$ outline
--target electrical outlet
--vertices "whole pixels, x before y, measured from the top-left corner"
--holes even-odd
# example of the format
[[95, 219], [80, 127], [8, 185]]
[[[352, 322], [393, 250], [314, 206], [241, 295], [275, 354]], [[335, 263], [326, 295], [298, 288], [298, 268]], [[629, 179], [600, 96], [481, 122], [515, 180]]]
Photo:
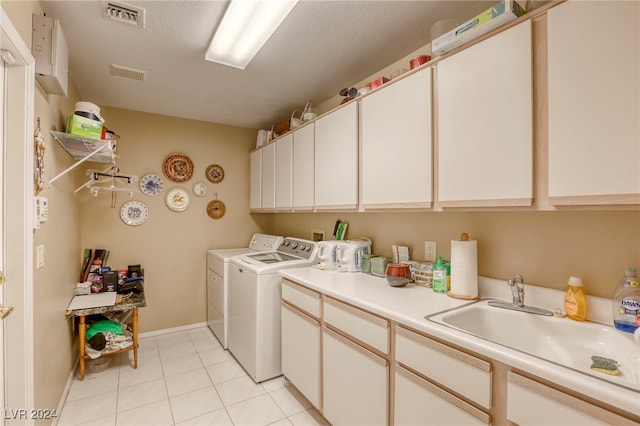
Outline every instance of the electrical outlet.
[[315, 242], [320, 241], [324, 241], [325, 237], [325, 230], [317, 229], [312, 229], [311, 232], [311, 240]]
[[425, 261], [432, 262], [436, 262], [436, 256], [437, 258], [436, 251], [436, 242], [434, 241], [425, 241], [424, 246], [425, 244]]

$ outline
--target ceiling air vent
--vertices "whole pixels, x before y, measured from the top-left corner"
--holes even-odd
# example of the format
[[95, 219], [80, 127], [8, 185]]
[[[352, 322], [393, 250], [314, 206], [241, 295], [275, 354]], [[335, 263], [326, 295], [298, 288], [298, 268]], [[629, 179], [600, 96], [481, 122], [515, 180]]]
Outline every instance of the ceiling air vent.
[[146, 71], [136, 69], [116, 64], [110, 63], [110, 75], [141, 81], [143, 81], [145, 76]]
[[117, 2], [110, 1], [108, 2], [104, 2], [104, 17], [117, 21], [133, 25], [145, 29], [145, 10], [141, 8]]

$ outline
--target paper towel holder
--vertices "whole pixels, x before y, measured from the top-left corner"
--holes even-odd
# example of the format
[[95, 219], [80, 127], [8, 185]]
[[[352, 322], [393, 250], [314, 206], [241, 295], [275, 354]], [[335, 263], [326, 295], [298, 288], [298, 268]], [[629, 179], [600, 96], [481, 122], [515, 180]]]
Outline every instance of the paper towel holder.
[[[450, 297], [463, 300], [480, 300], [480, 297], [481, 298], [479, 294], [475, 296], [454, 293], [450, 289], [446, 294]], [[462, 233], [459, 241], [465, 241], [465, 242], [469, 241], [469, 237], [468, 233]]]

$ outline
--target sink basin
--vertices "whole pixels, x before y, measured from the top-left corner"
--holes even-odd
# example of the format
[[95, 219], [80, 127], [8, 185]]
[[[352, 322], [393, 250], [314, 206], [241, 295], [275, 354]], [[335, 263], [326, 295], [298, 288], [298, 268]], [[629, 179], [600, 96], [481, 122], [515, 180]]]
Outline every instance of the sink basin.
[[[483, 300], [425, 317], [429, 320], [463, 332], [572, 369], [580, 372], [640, 392], [640, 349], [634, 344], [633, 335], [619, 331], [613, 327], [590, 322], [579, 322], [566, 318], [538, 315], [488, 306], [489, 298]], [[613, 376], [590, 370], [592, 355], [613, 359], [618, 362], [619, 376]]]

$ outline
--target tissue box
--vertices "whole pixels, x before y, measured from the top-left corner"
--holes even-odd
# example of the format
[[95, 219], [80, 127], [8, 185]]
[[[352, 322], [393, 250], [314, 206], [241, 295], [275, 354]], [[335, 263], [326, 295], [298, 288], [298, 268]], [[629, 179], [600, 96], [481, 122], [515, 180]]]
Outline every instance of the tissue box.
[[103, 122], [98, 121], [74, 114], [68, 117], [66, 131], [67, 133], [94, 139], [102, 139]]

